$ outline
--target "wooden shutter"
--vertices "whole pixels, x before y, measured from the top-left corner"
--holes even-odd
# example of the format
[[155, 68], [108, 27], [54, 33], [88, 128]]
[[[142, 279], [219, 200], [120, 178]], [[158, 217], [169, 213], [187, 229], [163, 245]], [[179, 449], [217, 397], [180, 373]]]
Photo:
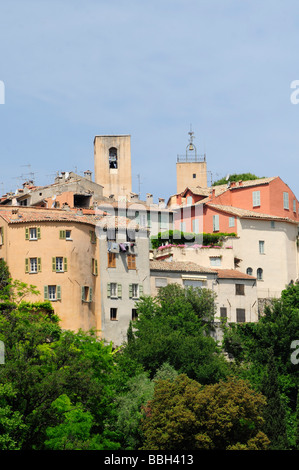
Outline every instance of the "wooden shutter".
[[38, 272], [41, 272], [41, 258], [37, 258], [37, 268]]
[[41, 228], [39, 227], [37, 227], [37, 238], [40, 239], [41, 237]]
[[48, 286], [44, 286], [44, 300], [48, 300], [49, 299], [48, 290]]
[[98, 262], [99, 261], [95, 260], [95, 275], [98, 275]]
[[107, 285], [107, 297], [110, 298], [111, 296], [111, 285], [109, 282]]
[[89, 289], [89, 302], [92, 302], [93, 292], [93, 290], [91, 286]]
[[25, 258], [25, 273], [28, 273], [29, 271], [29, 258]]
[[64, 272], [67, 272], [67, 267], [68, 269], [67, 262], [67, 258], [64, 258]]
[[57, 300], [61, 300], [61, 287], [62, 286], [58, 285], [56, 287], [56, 294]]
[[56, 258], [54, 257], [52, 257], [52, 271], [55, 272], [56, 270]]
[[118, 284], [117, 289], [118, 289], [117, 292], [118, 298], [122, 298], [122, 285], [120, 284]]
[[61, 239], [65, 239], [66, 237], [66, 231], [64, 230], [60, 230], [59, 233], [59, 238]]
[[143, 295], [143, 286], [141, 283], [139, 286], [139, 297]]
[[128, 269], [132, 270], [136, 269], [136, 256], [131, 254], [127, 256], [127, 265]]
[[133, 296], [133, 288], [132, 284], [129, 284], [129, 298], [132, 298]]
[[84, 303], [85, 299], [86, 301], [85, 296], [85, 286], [82, 286], [81, 289], [81, 299]]
[[28, 240], [29, 240], [29, 229], [27, 226], [25, 229], [25, 239]]
[[213, 215], [213, 231], [219, 231], [219, 215]]
[[109, 251], [108, 256], [108, 267], [111, 268], [115, 268], [116, 266], [116, 258], [115, 253], [110, 253]]

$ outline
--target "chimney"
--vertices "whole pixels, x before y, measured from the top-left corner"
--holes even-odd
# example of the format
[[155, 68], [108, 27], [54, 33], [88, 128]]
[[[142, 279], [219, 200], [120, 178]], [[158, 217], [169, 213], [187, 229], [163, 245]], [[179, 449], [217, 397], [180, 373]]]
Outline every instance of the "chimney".
[[149, 193], [147, 193], [146, 196], [146, 204], [149, 206], [153, 204], [153, 195]]
[[159, 198], [159, 207], [161, 208], [165, 208], [165, 199], [163, 198]]
[[12, 214], [11, 219], [13, 220], [15, 220], [20, 219], [18, 218], [22, 216], [19, 216], [19, 209], [12, 209]]
[[92, 172], [89, 170], [88, 170], [84, 172], [84, 177], [90, 181], [92, 181]]
[[235, 187], [236, 186], [236, 182], [235, 181], [231, 181], [231, 187]]
[[130, 193], [130, 201], [134, 202], [135, 200], [135, 202], [139, 200], [139, 198], [138, 194], [134, 193]]
[[241, 179], [239, 182], [239, 186], [242, 186], [243, 181]]

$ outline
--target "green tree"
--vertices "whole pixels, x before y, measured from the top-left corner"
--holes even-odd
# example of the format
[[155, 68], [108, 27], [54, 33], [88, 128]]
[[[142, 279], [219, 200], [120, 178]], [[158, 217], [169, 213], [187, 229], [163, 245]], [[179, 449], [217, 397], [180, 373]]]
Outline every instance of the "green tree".
[[273, 350], [273, 358], [277, 372], [277, 379], [280, 392], [280, 397], [286, 413], [286, 423], [288, 440], [290, 449], [295, 446], [296, 420], [296, 408], [297, 392], [299, 384], [299, 367], [291, 361], [291, 345], [293, 341], [298, 340], [299, 322], [299, 284], [289, 286], [282, 291], [281, 298], [273, 300], [269, 305], [265, 307], [264, 312], [258, 322], [227, 326], [224, 332], [224, 347], [227, 352], [236, 359], [236, 366], [235, 373], [239, 376], [248, 379], [255, 388], [261, 390], [263, 380], [267, 372], [268, 362], [268, 356], [265, 351]]
[[285, 417], [285, 412], [281, 400], [277, 374], [277, 370], [272, 349], [269, 352], [269, 357], [266, 372], [262, 384], [261, 391], [268, 401], [264, 411], [264, 415], [265, 423], [264, 430], [271, 442], [270, 448], [273, 450], [286, 450], [288, 447]]
[[262, 450], [267, 448], [269, 440], [262, 430], [263, 422], [262, 412], [265, 405], [265, 398], [259, 393], [252, 390], [245, 381], [231, 378], [216, 384], [204, 386], [182, 374], [172, 381], [168, 380], [161, 380], [157, 382], [152, 400], [148, 402], [145, 411], [146, 415], [142, 424], [142, 429], [144, 436], [143, 450], [151, 450], [178, 451], [202, 449], [211, 450]]
[[[0, 367], [0, 384], [10, 384], [16, 393], [10, 400], [11, 411], [22, 417], [22, 421], [26, 428], [26, 433], [15, 445], [23, 450], [43, 449], [46, 438], [46, 429], [61, 424], [51, 407], [52, 402], [65, 393], [74, 404], [81, 403], [85, 406], [80, 412], [92, 414], [93, 419], [92, 434], [100, 437], [102, 443], [114, 442], [114, 435], [107, 428], [107, 423], [113, 414], [114, 410], [114, 392], [111, 384], [111, 380], [115, 367], [111, 346], [98, 339], [95, 332], [84, 333], [80, 332], [63, 331], [60, 327], [58, 318], [54, 313], [50, 303], [43, 303], [27, 304], [22, 301], [19, 305], [11, 304], [1, 310], [0, 319], [0, 339], [5, 343], [5, 364]], [[84, 420], [87, 415], [83, 414]]]
[[26, 426], [23, 421], [23, 416], [17, 411], [13, 411], [12, 406], [13, 400], [17, 393], [9, 382], [5, 384], [0, 384], [0, 450], [20, 450], [23, 442]]
[[228, 180], [227, 177], [224, 177], [218, 180], [213, 183], [213, 186], [227, 184], [229, 180], [230, 181], [243, 181], [254, 180], [262, 178], [265, 178], [263, 177], [259, 177], [253, 174], [249, 173], [244, 173], [240, 174], [230, 174]]
[[8, 300], [10, 299], [11, 291], [11, 278], [10, 273], [8, 267], [6, 263], [3, 259], [0, 259], [0, 299], [3, 300]]
[[214, 293], [205, 289], [183, 288], [177, 285], [171, 285], [160, 289], [158, 298], [146, 297], [137, 303], [138, 313], [138, 320], [134, 322], [134, 339], [127, 343], [124, 347], [122, 354], [135, 360], [149, 373], [152, 379], [163, 363], [167, 362], [179, 372], [188, 374], [188, 376], [204, 383], [212, 383], [226, 376], [228, 368], [227, 363], [213, 338], [208, 334], [212, 327], [214, 311]]
[[94, 425], [94, 418], [90, 412], [86, 411], [80, 402], [73, 406], [68, 396], [64, 394], [60, 396], [51, 404], [51, 408], [56, 416], [56, 419], [61, 422], [55, 426], [46, 428], [46, 433], [48, 438], [45, 442], [46, 449], [55, 450], [118, 450], [119, 444], [114, 443], [106, 439], [102, 440], [100, 435], [91, 433]]

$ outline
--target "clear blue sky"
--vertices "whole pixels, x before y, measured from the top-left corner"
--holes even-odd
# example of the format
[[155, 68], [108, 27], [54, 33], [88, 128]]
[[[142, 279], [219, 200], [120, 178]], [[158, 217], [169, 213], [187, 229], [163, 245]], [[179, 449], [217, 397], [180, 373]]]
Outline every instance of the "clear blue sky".
[[291, 103], [291, 82], [299, 79], [299, 5], [297, 0], [152, 0], [147, 2], [138, 0], [2, 0], [0, 4], [0, 79], [5, 85], [5, 104], [0, 106], [0, 149], [1, 161], [0, 192], [16, 189], [22, 181], [19, 176], [33, 172], [37, 185], [52, 182], [56, 172], [93, 170], [93, 139], [96, 134], [131, 134], [133, 191], [138, 192], [138, 173], [141, 178], [141, 195], [151, 191], [155, 199], [176, 193], [176, 156], [185, 152], [191, 123], [198, 153], [206, 153], [209, 175], [214, 180], [231, 173], [251, 172], [261, 176], [280, 176], [299, 197], [299, 106]]

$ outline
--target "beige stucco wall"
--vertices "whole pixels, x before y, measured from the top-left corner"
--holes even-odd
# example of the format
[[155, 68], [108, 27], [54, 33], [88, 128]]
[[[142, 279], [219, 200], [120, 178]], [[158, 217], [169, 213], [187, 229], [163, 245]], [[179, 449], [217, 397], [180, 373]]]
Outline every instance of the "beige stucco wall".
[[[256, 322], [258, 318], [257, 288], [256, 281], [240, 279], [219, 279], [215, 287], [215, 292], [217, 295], [217, 316], [220, 317], [220, 307], [227, 307], [227, 322], [237, 322], [236, 309], [245, 309], [245, 322]], [[236, 284], [244, 284], [244, 291], [245, 295], [236, 295]]]
[[[103, 186], [103, 195], [108, 197], [114, 193], [115, 199], [119, 196], [129, 196], [132, 190], [131, 161], [131, 144], [130, 135], [113, 136], [96, 136], [94, 140], [94, 154], [95, 176], [95, 182]], [[117, 150], [118, 160], [118, 169], [109, 169], [109, 149], [114, 146]]]
[[[252, 267], [254, 276], [256, 276], [258, 267], [263, 269], [263, 281], [257, 281], [258, 291], [258, 297], [262, 298], [271, 297], [279, 297], [282, 291], [291, 280], [295, 281], [298, 277], [298, 256], [296, 240], [297, 234], [297, 226], [291, 223], [275, 221], [275, 228], [271, 228], [271, 221], [263, 220], [238, 219], [238, 233], [239, 237], [232, 241], [235, 255], [241, 260], [238, 269], [245, 273], [247, 268]], [[265, 241], [265, 254], [259, 254], [259, 241]]]
[[[99, 277], [92, 274], [91, 263], [92, 258], [98, 258], [98, 246], [90, 242], [90, 230], [95, 230], [92, 225], [77, 223], [79, 224], [68, 223], [41, 222], [37, 223], [0, 224], [6, 226], [5, 243], [0, 252], [0, 256], [4, 258], [8, 265], [12, 278], [17, 279], [36, 286], [40, 292], [40, 296], [25, 299], [35, 301], [44, 301], [44, 285], [61, 285], [61, 300], [53, 301], [52, 304], [61, 321], [61, 327], [75, 331], [79, 329], [88, 330], [92, 328], [100, 329], [101, 323]], [[25, 258], [36, 258], [41, 258], [41, 272], [31, 274], [25, 272]], [[52, 271], [52, 257], [62, 257], [67, 258], [67, 272], [61, 272], [57, 273]], [[41, 227], [41, 238], [37, 240], [25, 240], [25, 227]], [[81, 286], [93, 287], [93, 299], [92, 303], [82, 302], [81, 295]], [[71, 230], [72, 240], [59, 239], [59, 230]]]
[[181, 285], [179, 286], [184, 286], [184, 279], [189, 280], [193, 279], [202, 282], [202, 287], [207, 288], [214, 291], [214, 282], [217, 274], [203, 273], [202, 274], [190, 273], [175, 272], [167, 271], [161, 271], [151, 270], [150, 275], [151, 295], [155, 297], [158, 293], [159, 288], [156, 287], [156, 279], [167, 279], [167, 285], [175, 283]]
[[[229, 248], [181, 248], [177, 246], [174, 247], [166, 248], [162, 250], [154, 250], [154, 258], [158, 259], [166, 255], [171, 255], [173, 261], [193, 262], [201, 266], [207, 267], [211, 268], [234, 269], [234, 254], [233, 249]], [[211, 258], [216, 258], [220, 258], [221, 266], [211, 266]]]
[[[177, 178], [177, 193], [184, 191], [188, 187], [194, 187], [196, 186], [207, 187], [207, 167], [206, 162], [184, 162], [176, 164]], [[197, 175], [193, 178], [193, 174]]]

